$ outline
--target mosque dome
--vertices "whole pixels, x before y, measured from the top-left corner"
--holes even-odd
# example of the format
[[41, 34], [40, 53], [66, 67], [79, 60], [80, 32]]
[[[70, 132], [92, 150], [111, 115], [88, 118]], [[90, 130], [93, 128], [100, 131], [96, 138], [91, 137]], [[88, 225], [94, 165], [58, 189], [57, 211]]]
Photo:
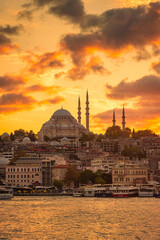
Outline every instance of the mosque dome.
[[29, 137], [25, 137], [22, 141], [23, 144], [31, 143], [31, 141]]
[[60, 109], [55, 112], [54, 113], [52, 116], [52, 118], [62, 117], [69, 116], [67, 117], [72, 117], [72, 116], [69, 111], [68, 111], [64, 109]]

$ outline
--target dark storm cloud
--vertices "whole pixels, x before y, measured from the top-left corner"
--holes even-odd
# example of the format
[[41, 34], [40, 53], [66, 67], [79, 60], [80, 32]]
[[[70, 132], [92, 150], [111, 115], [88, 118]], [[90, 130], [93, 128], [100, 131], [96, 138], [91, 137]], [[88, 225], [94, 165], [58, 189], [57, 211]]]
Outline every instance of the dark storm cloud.
[[0, 76], [0, 87], [1, 91], [11, 91], [19, 88], [19, 86], [24, 84], [24, 79], [21, 77], [15, 76], [3, 75], [5, 76]]
[[19, 32], [23, 29], [22, 25], [14, 26], [7, 25], [5, 26], [0, 25], [0, 33], [2, 33], [10, 35], [15, 35], [19, 34]]
[[96, 46], [100, 48], [105, 50], [107, 49], [116, 51], [120, 51], [129, 46], [137, 48], [143, 47], [152, 44], [156, 44], [155, 42], [160, 39], [160, 3], [155, 3], [157, 4], [152, 4], [139, 6], [135, 8], [124, 8], [108, 10], [100, 15], [85, 15], [79, 23], [82, 29], [84, 29], [88, 33], [74, 34], [67, 34], [62, 41], [63, 45], [72, 52], [81, 51], [85, 48], [89, 46]]
[[3, 94], [0, 98], [0, 105], [16, 105], [14, 104], [22, 105], [26, 105], [36, 103], [36, 100], [30, 96], [26, 96], [22, 94], [8, 93], [10, 94]]
[[63, 17], [70, 20], [74, 22], [79, 22], [81, 18], [85, 15], [83, 2], [80, 0], [65, 0], [63, 1], [58, 1], [54, 4], [56, 5], [51, 7], [50, 6], [49, 13], [59, 16], [59, 17]]
[[127, 82], [123, 80], [117, 86], [113, 87], [109, 85], [105, 86], [109, 89], [110, 93], [107, 94], [107, 97], [118, 100], [128, 99], [136, 97], [146, 97], [144, 98], [159, 96], [160, 88], [160, 77], [152, 75], [148, 75], [150, 76], [144, 76], [144, 77], [133, 82]]

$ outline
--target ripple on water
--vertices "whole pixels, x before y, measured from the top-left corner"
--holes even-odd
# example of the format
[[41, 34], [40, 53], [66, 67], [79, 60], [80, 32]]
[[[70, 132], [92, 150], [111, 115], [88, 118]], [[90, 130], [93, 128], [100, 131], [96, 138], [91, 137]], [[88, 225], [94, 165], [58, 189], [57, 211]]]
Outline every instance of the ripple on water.
[[146, 199], [134, 198], [130, 199], [92, 198], [53, 197], [16, 197], [10, 201], [0, 201], [0, 239], [22, 239], [26, 240], [35, 239], [53, 239], [64, 240], [77, 239], [75, 240], [84, 239], [88, 239], [95, 240], [93, 239], [124, 240], [144, 239], [147, 240], [160, 240], [160, 234], [159, 224], [160, 220], [160, 201], [154, 198]]

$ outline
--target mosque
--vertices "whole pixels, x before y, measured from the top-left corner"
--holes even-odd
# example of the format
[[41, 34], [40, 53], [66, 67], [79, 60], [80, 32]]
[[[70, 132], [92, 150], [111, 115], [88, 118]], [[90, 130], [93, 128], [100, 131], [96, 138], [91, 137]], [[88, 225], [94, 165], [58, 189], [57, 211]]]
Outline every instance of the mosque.
[[52, 139], [57, 138], [61, 139], [65, 137], [69, 139], [75, 139], [81, 137], [82, 133], [89, 133], [89, 97], [88, 92], [87, 90], [86, 97], [86, 127], [84, 127], [81, 123], [81, 105], [80, 98], [79, 96], [78, 105], [78, 121], [72, 116], [70, 112], [65, 109], [62, 108], [53, 113], [49, 121], [45, 122], [42, 126], [40, 131], [38, 133], [38, 141], [41, 142], [45, 141], [45, 137], [47, 137], [52, 140]]

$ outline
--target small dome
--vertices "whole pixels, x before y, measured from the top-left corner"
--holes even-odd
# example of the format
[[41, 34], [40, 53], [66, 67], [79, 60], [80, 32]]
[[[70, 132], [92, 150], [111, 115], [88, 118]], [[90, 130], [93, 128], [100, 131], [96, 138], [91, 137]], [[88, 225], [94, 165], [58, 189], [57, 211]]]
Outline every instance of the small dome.
[[60, 109], [55, 112], [54, 113], [52, 116], [54, 119], [54, 117], [63, 116], [71, 116], [70, 112], [64, 109]]
[[7, 158], [1, 157], [0, 158], [0, 164], [9, 164], [9, 160]]
[[62, 140], [64, 141], [68, 141], [70, 140], [66, 137], [63, 137]]
[[1, 137], [2, 139], [6, 137], [9, 137], [9, 134], [5, 132], [1, 135]]
[[26, 144], [27, 143], [31, 143], [31, 141], [29, 137], [25, 137], [22, 141], [22, 143]]

